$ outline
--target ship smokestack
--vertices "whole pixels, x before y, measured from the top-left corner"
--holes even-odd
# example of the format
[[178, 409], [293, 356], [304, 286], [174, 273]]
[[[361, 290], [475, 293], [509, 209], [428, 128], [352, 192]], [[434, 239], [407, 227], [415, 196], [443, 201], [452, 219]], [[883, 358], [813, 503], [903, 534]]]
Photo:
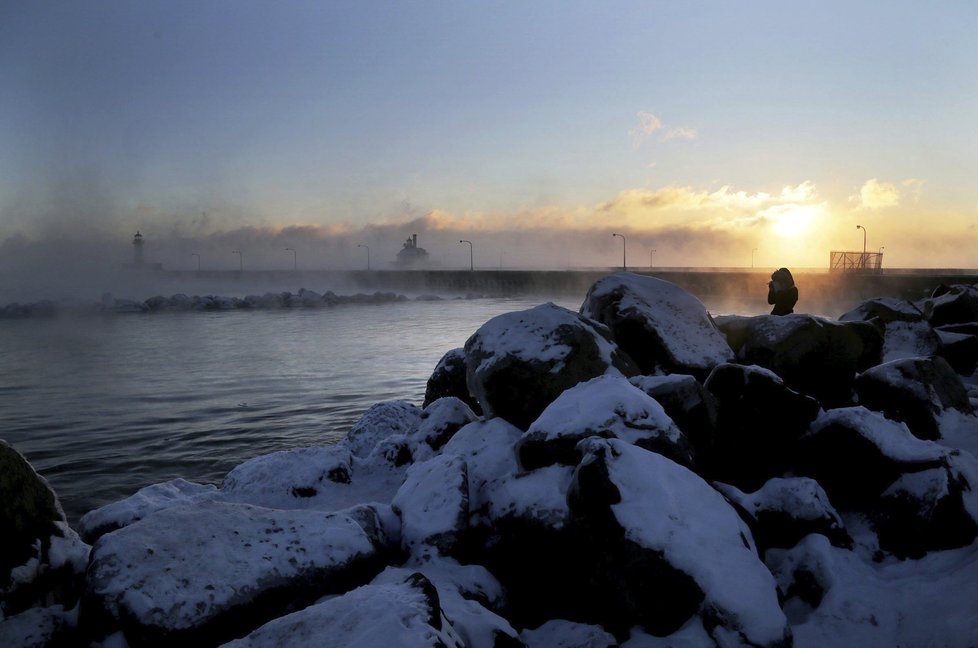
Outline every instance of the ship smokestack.
[[417, 234], [413, 234], [412, 238], [413, 242], [413, 247], [417, 248]]
[[144, 261], [143, 256], [143, 237], [138, 230], [133, 239], [134, 253], [134, 266], [142, 266]]

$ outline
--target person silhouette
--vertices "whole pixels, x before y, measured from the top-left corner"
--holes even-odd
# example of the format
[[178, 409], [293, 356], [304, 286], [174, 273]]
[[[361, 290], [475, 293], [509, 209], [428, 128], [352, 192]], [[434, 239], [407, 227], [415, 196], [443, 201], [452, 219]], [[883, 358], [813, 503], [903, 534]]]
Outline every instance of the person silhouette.
[[768, 304], [774, 305], [771, 315], [786, 315], [792, 313], [795, 305], [798, 299], [798, 291], [790, 271], [783, 267], [772, 273], [770, 283], [769, 281]]

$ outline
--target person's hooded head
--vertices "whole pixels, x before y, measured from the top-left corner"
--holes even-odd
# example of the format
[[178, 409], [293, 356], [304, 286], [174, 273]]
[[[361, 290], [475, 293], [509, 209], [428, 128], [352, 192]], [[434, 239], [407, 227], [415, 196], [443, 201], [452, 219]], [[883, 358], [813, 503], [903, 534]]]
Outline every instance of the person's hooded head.
[[783, 267], [772, 273], [771, 277], [775, 290], [783, 290], [794, 286], [793, 278], [790, 272], [787, 268]]

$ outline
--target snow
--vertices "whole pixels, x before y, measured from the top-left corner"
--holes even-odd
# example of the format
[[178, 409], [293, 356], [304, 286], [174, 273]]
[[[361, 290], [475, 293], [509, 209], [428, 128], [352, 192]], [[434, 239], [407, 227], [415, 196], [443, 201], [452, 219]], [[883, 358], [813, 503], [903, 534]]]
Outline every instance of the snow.
[[5, 619], [0, 614], [0, 646], [7, 648], [31, 648], [52, 645], [58, 645], [51, 640], [65, 627], [67, 619], [63, 606], [57, 605], [49, 607], [35, 607]]
[[628, 539], [649, 549], [661, 551], [668, 562], [691, 576], [704, 592], [708, 602], [737, 618], [753, 641], [772, 644], [782, 638], [786, 621], [777, 601], [775, 581], [758, 557], [748, 528], [722, 496], [693, 472], [657, 454], [614, 440], [592, 439], [584, 444], [594, 448], [606, 443], [611, 449], [613, 467], [610, 477], [621, 493], [621, 502], [612, 506], [616, 518], [625, 530]]
[[190, 628], [210, 620], [229, 605], [242, 603], [275, 586], [285, 586], [290, 579], [310, 572], [340, 568], [351, 561], [372, 556], [376, 550], [362, 527], [346, 515], [326, 515], [313, 511], [282, 511], [214, 501], [171, 507], [101, 538], [94, 548], [88, 574], [89, 590], [100, 598], [115, 618], [130, 617], [144, 625], [173, 629]]
[[[431, 610], [423, 589], [406, 583], [394, 584], [372, 584], [360, 587], [345, 594], [308, 607], [300, 611], [271, 621], [244, 638], [225, 644], [225, 648], [279, 648], [284, 645], [293, 648], [388, 648], [394, 646], [407, 648], [444, 646], [448, 648], [462, 645], [461, 641], [440, 610]], [[429, 624], [429, 618], [434, 613], [439, 629]]]
[[378, 403], [370, 407], [348, 433], [343, 442], [355, 457], [366, 457], [380, 441], [394, 434], [406, 434], [417, 425], [421, 416], [421, 408], [400, 399]]
[[621, 376], [605, 375], [581, 383], [565, 391], [545, 409], [538, 419], [529, 428], [525, 436], [539, 439], [552, 440], [567, 436], [612, 435], [630, 443], [654, 434], [663, 435], [672, 441], [678, 441], [683, 435], [659, 403]]
[[468, 424], [456, 433], [443, 449], [445, 455], [456, 454], [464, 459], [468, 469], [469, 497], [470, 509], [474, 511], [486, 505], [486, 485], [509, 474], [517, 472], [518, 468], [513, 447], [523, 432], [502, 419], [495, 418], [488, 421], [478, 421]]
[[790, 550], [769, 550], [766, 560], [784, 590], [788, 589], [795, 569], [800, 566], [814, 571], [816, 578], [827, 590], [816, 610], [796, 599], [788, 599], [785, 606], [791, 618], [795, 648], [820, 648], [826, 646], [859, 646], [863, 648], [891, 648], [895, 646], [941, 646], [947, 648], [963, 648], [978, 645], [978, 618], [975, 601], [978, 594], [978, 544], [950, 551], [934, 552], [917, 561], [911, 560], [881, 563], [865, 560], [859, 553], [833, 547], [824, 536], [812, 534]]
[[935, 354], [940, 346], [940, 339], [928, 323], [922, 321], [916, 322], [897, 322], [887, 323], [884, 335], [883, 360], [887, 362], [900, 359], [924, 356]]
[[495, 481], [489, 496], [489, 516], [494, 520], [509, 516], [538, 520], [549, 528], [556, 529], [563, 527], [569, 517], [569, 508], [567, 502], [567, 492], [573, 476], [573, 468], [569, 466], [553, 465], [526, 473], [512, 474]]
[[621, 316], [639, 315], [649, 323], [649, 327], [655, 331], [678, 365], [706, 370], [719, 363], [732, 360], [734, 356], [724, 337], [710, 318], [705, 306], [699, 299], [673, 283], [652, 277], [620, 272], [604, 278], [595, 283], [581, 309], [581, 315], [596, 319], [598, 314], [593, 312], [588, 304], [592, 299], [596, 301], [610, 296], [624, 287], [618, 307]]
[[466, 524], [468, 512], [467, 472], [465, 460], [456, 455], [438, 455], [427, 461], [413, 465], [408, 469], [406, 479], [393, 499], [392, 506], [400, 515], [402, 522], [402, 540], [406, 548], [433, 541], [457, 531]]
[[585, 320], [576, 313], [549, 302], [526, 310], [502, 314], [487, 321], [466, 344], [467, 358], [473, 353], [479, 354], [482, 358], [478, 366], [474, 369], [477, 374], [487, 372], [498, 362], [507, 357], [512, 357], [524, 362], [535, 362], [552, 363], [551, 373], [558, 373], [563, 367], [563, 360], [574, 350], [570, 345], [559, 343], [556, 334], [562, 327], [575, 326], [589, 332], [596, 342], [601, 360], [608, 368], [607, 373], [618, 373], [613, 366], [612, 357], [616, 350], [616, 346], [596, 331], [599, 324]]
[[742, 506], [749, 512], [754, 515], [762, 511], [783, 511], [798, 519], [815, 520], [822, 518], [827, 514], [837, 519], [841, 527], [841, 521], [829, 502], [828, 496], [816, 481], [809, 478], [799, 477], [795, 478], [772, 478], [758, 490], [749, 494], [743, 492], [731, 485], [717, 483], [713, 484], [719, 491]]
[[559, 619], [549, 621], [535, 629], [522, 631], [519, 636], [527, 648], [609, 648], [618, 644], [615, 638], [599, 626], [588, 625]]
[[914, 463], [927, 463], [944, 459], [950, 450], [934, 442], [921, 440], [912, 435], [905, 424], [892, 421], [877, 413], [860, 406], [835, 409], [820, 413], [807, 434], [815, 434], [832, 424], [838, 423], [859, 431], [860, 434], [876, 446], [884, 456], [899, 462]]

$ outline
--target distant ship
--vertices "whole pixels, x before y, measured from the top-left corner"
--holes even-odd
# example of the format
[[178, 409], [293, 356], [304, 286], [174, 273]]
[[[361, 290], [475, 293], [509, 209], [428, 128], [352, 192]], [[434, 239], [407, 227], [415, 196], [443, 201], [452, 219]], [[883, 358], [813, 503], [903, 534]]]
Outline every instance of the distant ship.
[[425, 264], [428, 260], [429, 254], [424, 248], [418, 247], [417, 240], [417, 234], [415, 234], [406, 240], [402, 248], [397, 255], [396, 265], [403, 267], [410, 267]]

